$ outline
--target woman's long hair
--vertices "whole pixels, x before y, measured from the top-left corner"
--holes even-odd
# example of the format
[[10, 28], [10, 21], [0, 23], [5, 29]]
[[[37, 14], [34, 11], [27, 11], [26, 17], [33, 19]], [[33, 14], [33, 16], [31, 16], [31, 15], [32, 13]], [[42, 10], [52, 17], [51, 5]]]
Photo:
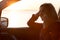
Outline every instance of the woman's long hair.
[[[41, 40], [58, 40], [58, 30], [59, 30], [59, 24], [58, 23], [55, 23], [55, 21], [58, 19], [58, 17], [56, 12], [55, 9], [51, 3], [45, 3], [45, 4], [43, 4], [40, 6], [40, 9], [42, 7], [41, 11], [42, 10], [41, 14], [46, 14], [48, 18], [49, 18], [54, 21], [54, 23], [52, 23], [48, 25], [47, 23], [48, 27], [45, 26], [45, 29], [42, 29], [40, 35]], [[48, 33], [51, 32], [52, 34]], [[51, 21], [49, 21], [50, 23]], [[39, 11], [40, 12], [40, 11]], [[54, 20], [55, 20], [55, 21]]]
[[[42, 9], [42, 13], [41, 14], [46, 14], [48, 18], [49, 17], [49, 18], [52, 18], [52, 19], [57, 20], [58, 18], [55, 8], [53, 6], [51, 3], [45, 3], [40, 6], [40, 8], [42, 7], [43, 9]], [[41, 9], [40, 9], [41, 10]], [[40, 11], [39, 12], [40, 12]]]

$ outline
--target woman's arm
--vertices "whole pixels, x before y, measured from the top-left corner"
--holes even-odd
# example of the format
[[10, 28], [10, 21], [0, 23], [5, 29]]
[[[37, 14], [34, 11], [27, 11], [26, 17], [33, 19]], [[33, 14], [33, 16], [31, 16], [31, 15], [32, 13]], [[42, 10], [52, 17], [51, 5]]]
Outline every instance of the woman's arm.
[[39, 16], [35, 14], [34, 13], [28, 22], [27, 21], [28, 26], [33, 28], [37, 27], [42, 28], [43, 26], [43, 24], [42, 23], [38, 23], [34, 22], [38, 19]]

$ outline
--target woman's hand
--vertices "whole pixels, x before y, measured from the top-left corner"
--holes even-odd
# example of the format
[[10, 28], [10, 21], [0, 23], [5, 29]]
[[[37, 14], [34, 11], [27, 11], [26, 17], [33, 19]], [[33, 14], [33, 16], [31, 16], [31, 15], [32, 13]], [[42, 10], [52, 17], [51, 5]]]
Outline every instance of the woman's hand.
[[35, 21], [37, 20], [39, 16], [37, 14], [33, 14], [31, 18], [34, 22]]

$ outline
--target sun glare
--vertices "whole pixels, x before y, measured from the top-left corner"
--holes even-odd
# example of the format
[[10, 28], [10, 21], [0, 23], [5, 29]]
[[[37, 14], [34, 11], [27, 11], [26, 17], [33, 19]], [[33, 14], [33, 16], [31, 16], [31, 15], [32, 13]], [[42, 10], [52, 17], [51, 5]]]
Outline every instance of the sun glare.
[[0, 0], [1, 3], [2, 0]]
[[[43, 3], [47, 3], [45, 2], [50, 3], [52, 3], [55, 7], [58, 12], [59, 5], [56, 5], [60, 3], [60, 1], [56, 0], [52, 1], [53, 0], [22, 0], [20, 1], [15, 3], [6, 8], [2, 11], [2, 17], [7, 17], [9, 20], [9, 26], [7, 27], [12, 28], [17, 28], [24, 27], [28, 27], [27, 22], [30, 18], [31, 18], [32, 14], [36, 14], [38, 12], [39, 8], [39, 6]], [[38, 23], [40, 21], [42, 24], [43, 22], [41, 19], [37, 21]]]

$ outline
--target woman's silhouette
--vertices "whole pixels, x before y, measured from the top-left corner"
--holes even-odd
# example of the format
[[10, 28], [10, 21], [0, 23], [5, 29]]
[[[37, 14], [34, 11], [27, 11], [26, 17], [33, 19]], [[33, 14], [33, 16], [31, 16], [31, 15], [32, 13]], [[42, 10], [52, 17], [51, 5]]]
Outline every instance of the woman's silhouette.
[[[37, 14], [33, 14], [29, 21], [27, 23], [31, 28], [35, 28], [36, 27], [37, 28], [38, 27], [42, 28], [43, 26], [43, 28], [46, 27], [47, 27], [52, 23], [56, 22], [58, 19], [57, 13], [56, 13], [55, 9], [52, 4], [48, 3], [44, 3], [46, 4], [42, 4], [40, 7], [40, 9], [38, 13]], [[44, 22], [43, 24], [41, 23], [35, 23], [35, 22], [38, 18], [40, 16]]]
[[44, 11], [40, 13], [41, 18], [44, 20], [43, 28], [42, 28], [40, 36], [41, 36], [41, 40], [58, 40], [59, 38], [58, 39], [59, 35], [58, 37], [59, 33], [59, 29], [60, 23], [58, 22], [56, 21], [58, 21], [58, 17], [56, 12], [55, 9], [52, 4], [45, 4], [41, 5], [42, 9], [41, 7], [42, 10], [40, 11]]
[[[45, 3], [41, 5], [40, 8], [39, 12], [37, 14], [33, 14], [31, 19], [28, 21], [28, 25], [31, 27], [37, 27], [35, 28], [40, 27], [40, 32], [41, 30], [40, 36], [41, 40], [52, 40], [52, 39], [56, 40], [55, 36], [56, 38], [57, 36], [58, 31], [57, 31], [59, 26], [57, 27], [58, 24], [56, 23], [58, 19], [57, 13], [56, 13], [55, 9], [51, 3]], [[41, 17], [44, 22], [43, 24], [39, 23], [35, 23], [35, 20], [37, 20], [39, 16]], [[52, 34], [52, 35], [51, 36], [51, 34]]]

